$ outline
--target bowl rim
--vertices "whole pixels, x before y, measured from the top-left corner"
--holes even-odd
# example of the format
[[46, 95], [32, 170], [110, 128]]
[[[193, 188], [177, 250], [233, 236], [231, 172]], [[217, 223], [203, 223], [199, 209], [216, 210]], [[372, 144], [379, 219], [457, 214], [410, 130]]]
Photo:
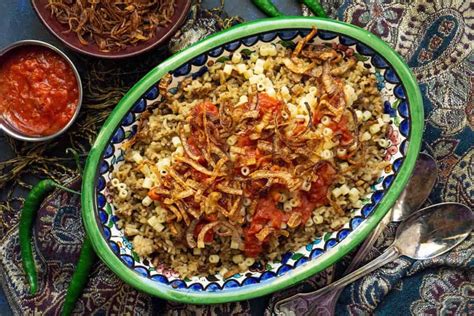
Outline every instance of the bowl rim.
[[[263, 19], [244, 23], [213, 35], [172, 56], [154, 68], [137, 83], [122, 99], [102, 127], [87, 159], [82, 186], [82, 214], [86, 232], [92, 242], [94, 249], [108, 267], [124, 281], [134, 287], [149, 294], [173, 301], [195, 304], [216, 304], [250, 299], [281, 290], [304, 280], [336, 263], [366, 238], [393, 205], [405, 186], [413, 170], [421, 145], [424, 119], [422, 97], [414, 75], [399, 55], [382, 40], [366, 30], [343, 22], [320, 18], [295, 16]], [[282, 276], [267, 282], [262, 282], [256, 287], [248, 286], [227, 291], [211, 292], [195, 292], [175, 289], [143, 277], [127, 267], [112, 251], [103, 237], [97, 224], [96, 186], [99, 165], [103, 153], [117, 126], [136, 101], [165, 74], [177, 68], [186, 62], [211, 49], [242, 38], [265, 32], [287, 29], [309, 29], [316, 25], [318, 29], [331, 31], [347, 35], [368, 46], [386, 59], [396, 72], [400, 79], [407, 95], [411, 120], [407, 154], [390, 188], [371, 215], [351, 238], [344, 239], [335, 247], [327, 251], [332, 255], [327, 255], [319, 259], [318, 264], [303, 265]]]
[[65, 126], [53, 134], [44, 136], [31, 136], [22, 133], [11, 126], [7, 120], [0, 118], [0, 129], [10, 136], [19, 140], [31, 142], [41, 142], [50, 140], [59, 136], [68, 130], [78, 117], [83, 101], [83, 88], [80, 75], [76, 67], [70, 58], [59, 48], [49, 43], [43, 41], [30, 39], [27, 39], [14, 42], [0, 50], [0, 57], [15, 49], [22, 47], [33, 46], [45, 47], [51, 50], [60, 56], [64, 60], [66, 61], [73, 71], [77, 82], [78, 96], [78, 100], [75, 111], [73, 115]]
[[150, 39], [150, 44], [143, 47], [142, 49], [128, 53], [115, 52], [107, 53], [103, 52], [99, 53], [92, 52], [80, 46], [77, 46], [67, 40], [59, 33], [55, 31], [51, 25], [47, 22], [40, 9], [36, 0], [30, 0], [36, 14], [41, 22], [48, 30], [52, 34], [65, 45], [72, 50], [79, 53], [98, 58], [111, 59], [120, 59], [135, 56], [146, 52], [162, 44], [177, 32], [187, 17], [192, 4], [192, 0], [181, 0], [185, 1], [183, 10], [180, 12], [175, 24], [170, 27], [168, 32], [162, 37], [154, 39]]

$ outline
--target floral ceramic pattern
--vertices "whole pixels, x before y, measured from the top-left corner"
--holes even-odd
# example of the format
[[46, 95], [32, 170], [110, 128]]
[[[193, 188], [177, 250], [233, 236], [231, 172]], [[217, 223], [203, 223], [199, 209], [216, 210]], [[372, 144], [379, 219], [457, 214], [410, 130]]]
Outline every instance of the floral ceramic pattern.
[[[393, 123], [388, 134], [391, 143], [385, 159], [392, 162], [378, 181], [372, 187], [373, 193], [365, 197], [365, 204], [362, 209], [354, 210], [352, 219], [338, 231], [324, 234], [295, 252], [290, 252], [284, 255], [281, 261], [269, 262], [256, 262], [247, 273], [235, 275], [224, 280], [219, 276], [197, 277], [181, 280], [177, 274], [163, 266], [153, 267], [147, 259], [138, 257], [134, 252], [131, 244], [116, 225], [117, 218], [114, 213], [106, 183], [111, 179], [112, 172], [123, 160], [122, 144], [137, 132], [137, 125], [141, 114], [150, 105], [160, 100], [157, 81], [136, 103], [123, 119], [102, 155], [96, 187], [96, 200], [98, 221], [103, 235], [112, 250], [128, 267], [144, 277], [182, 291], [206, 291], [211, 292], [232, 290], [233, 288], [244, 287], [263, 282], [280, 276], [303, 265], [317, 264], [318, 258], [324, 256], [328, 250], [337, 246], [339, 242], [346, 238], [369, 218], [393, 181], [406, 153], [407, 141], [410, 131], [409, 105], [404, 90], [396, 73], [387, 63], [385, 59], [366, 46], [348, 37], [325, 31], [320, 31], [314, 41], [321, 43], [338, 43], [355, 48], [357, 58], [369, 67], [375, 73], [384, 102], [384, 112], [390, 115]], [[173, 71], [173, 80], [170, 87], [172, 93], [179, 81], [189, 76], [198, 77], [207, 71], [207, 61], [219, 62], [228, 59], [231, 52], [238, 51], [245, 55], [256, 49], [262, 42], [269, 42], [284, 46], [292, 46], [310, 31], [301, 28], [276, 32], [269, 32], [225, 44], [211, 50], [189, 61]]]

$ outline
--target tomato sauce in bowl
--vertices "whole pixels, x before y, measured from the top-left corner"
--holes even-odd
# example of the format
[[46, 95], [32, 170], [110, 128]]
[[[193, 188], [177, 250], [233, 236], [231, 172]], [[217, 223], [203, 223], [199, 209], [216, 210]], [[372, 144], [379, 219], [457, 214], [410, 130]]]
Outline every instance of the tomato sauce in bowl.
[[74, 118], [78, 111], [82, 95], [81, 90], [80, 80], [72, 63], [64, 56], [48, 46], [29, 44], [15, 47], [7, 51], [0, 59], [0, 115], [9, 129], [26, 137], [37, 138], [52, 136], [62, 132]]

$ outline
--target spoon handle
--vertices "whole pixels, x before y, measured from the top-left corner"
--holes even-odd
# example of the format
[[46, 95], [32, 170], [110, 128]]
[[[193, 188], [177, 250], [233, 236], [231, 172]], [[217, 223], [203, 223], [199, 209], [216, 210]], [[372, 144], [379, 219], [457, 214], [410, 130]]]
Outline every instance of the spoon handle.
[[343, 274], [348, 274], [358, 268], [363, 261], [366, 260], [367, 256], [371, 251], [373, 246], [382, 233], [383, 233], [391, 221], [392, 213], [391, 209], [383, 218], [382, 220], [373, 232], [369, 236], [364, 242], [360, 248]]
[[[275, 304], [274, 308], [276, 315], [287, 315], [287, 311], [292, 311], [299, 315], [309, 315], [311, 310], [316, 307], [317, 302], [313, 302], [314, 299], [320, 296], [336, 290], [349, 284], [354, 282], [360, 278], [374, 271], [380, 267], [394, 260], [400, 256], [399, 250], [392, 245], [388, 248], [377, 258], [351, 273], [317, 291], [308, 293], [301, 293], [291, 297], [283, 299]], [[298, 298], [305, 298], [304, 302], [306, 306], [294, 306], [294, 303], [302, 301]]]
[[[357, 269], [364, 260], [366, 260], [367, 256], [372, 249], [372, 247], [391, 221], [391, 217], [392, 211], [390, 210], [385, 216], [376, 228], [364, 242], [343, 274], [346, 275]], [[330, 316], [334, 315], [337, 301], [344, 288], [345, 287], [338, 287], [335, 291], [323, 293], [320, 295], [312, 296], [310, 300], [318, 302], [317, 305], [310, 305], [308, 311], [314, 311], [313, 315], [324, 316]], [[298, 300], [293, 303], [297, 305]]]

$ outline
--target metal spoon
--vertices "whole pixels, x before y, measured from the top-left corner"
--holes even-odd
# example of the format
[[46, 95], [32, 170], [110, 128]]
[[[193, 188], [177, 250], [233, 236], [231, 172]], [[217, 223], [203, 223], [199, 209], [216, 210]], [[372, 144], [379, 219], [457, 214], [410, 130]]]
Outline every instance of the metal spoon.
[[[427, 154], [421, 153], [415, 165], [413, 172], [405, 188], [391, 210], [386, 215], [368, 238], [364, 242], [354, 257], [344, 274], [348, 274], [358, 268], [363, 261], [366, 260], [368, 254], [371, 250], [373, 245], [385, 229], [390, 222], [399, 222], [405, 219], [417, 210], [418, 210], [428, 197], [436, 181], [438, 174], [438, 170], [435, 159]], [[336, 303], [344, 288], [341, 288], [336, 291], [330, 292], [326, 292], [320, 295], [315, 295], [315, 292], [308, 292], [303, 298], [295, 295], [274, 304], [276, 305], [285, 306], [287, 310], [291, 310], [297, 307], [306, 306], [308, 312], [317, 308], [317, 315], [334, 315]]]
[[[415, 213], [400, 224], [397, 230], [395, 240], [381, 255], [374, 260], [350, 274], [319, 290], [313, 293], [303, 293], [297, 296], [302, 297], [316, 295], [330, 292], [345, 286], [353, 282], [401, 256], [405, 256], [417, 260], [423, 260], [430, 259], [443, 254], [450, 250], [466, 239], [472, 230], [474, 223], [474, 214], [467, 206], [457, 203], [443, 203], [425, 208]], [[287, 299], [278, 302], [275, 306], [275, 312], [279, 315], [307, 315], [308, 309], [302, 305], [303, 309], [289, 310], [282, 305]]]

